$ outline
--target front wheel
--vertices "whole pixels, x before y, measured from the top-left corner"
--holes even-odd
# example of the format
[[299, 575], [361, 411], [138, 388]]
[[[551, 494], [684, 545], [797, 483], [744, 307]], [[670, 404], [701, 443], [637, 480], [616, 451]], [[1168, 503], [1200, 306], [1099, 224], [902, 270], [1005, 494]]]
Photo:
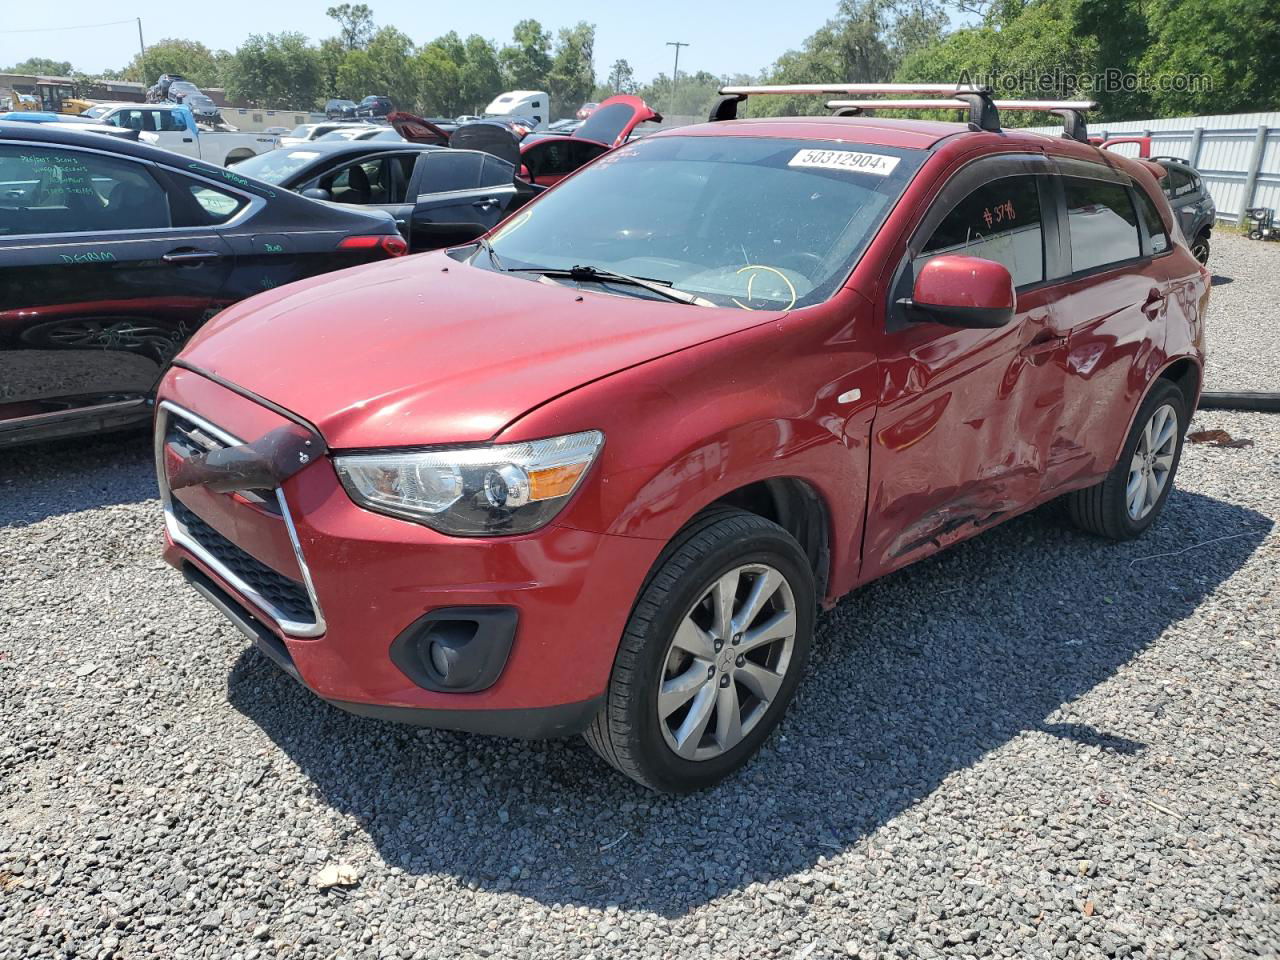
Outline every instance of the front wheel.
[[1157, 519], [1172, 489], [1188, 422], [1186, 401], [1178, 387], [1169, 380], [1158, 380], [1148, 393], [1139, 410], [1118, 461], [1104, 481], [1094, 486], [1068, 494], [1067, 505], [1072, 522], [1086, 531], [1115, 540], [1131, 539], [1140, 535]]
[[781, 526], [742, 510], [716, 509], [693, 521], [671, 545], [643, 589], [622, 637], [603, 708], [585, 735], [592, 748], [617, 769], [646, 786], [659, 791], [684, 792], [713, 785], [744, 764], [778, 723], [803, 673], [809, 654], [815, 611], [815, 586], [811, 569], [800, 545]]

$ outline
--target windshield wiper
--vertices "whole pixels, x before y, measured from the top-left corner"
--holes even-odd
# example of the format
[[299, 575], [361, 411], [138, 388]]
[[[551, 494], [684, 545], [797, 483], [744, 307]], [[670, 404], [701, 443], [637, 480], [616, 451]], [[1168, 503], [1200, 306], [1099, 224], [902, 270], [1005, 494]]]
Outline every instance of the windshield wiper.
[[486, 236], [481, 236], [475, 240], [476, 245], [486, 252], [491, 263], [497, 270], [504, 272], [508, 272], [507, 268], [503, 266], [502, 261], [494, 250], [489, 240]]
[[710, 301], [692, 294], [677, 290], [661, 282], [645, 278], [631, 276], [587, 265], [576, 265], [569, 268], [541, 267], [532, 267], [510, 268], [509, 272], [520, 272], [535, 273], [551, 277], [561, 277], [579, 281], [625, 284], [645, 289], [657, 294], [669, 300], [690, 305], [715, 306]]

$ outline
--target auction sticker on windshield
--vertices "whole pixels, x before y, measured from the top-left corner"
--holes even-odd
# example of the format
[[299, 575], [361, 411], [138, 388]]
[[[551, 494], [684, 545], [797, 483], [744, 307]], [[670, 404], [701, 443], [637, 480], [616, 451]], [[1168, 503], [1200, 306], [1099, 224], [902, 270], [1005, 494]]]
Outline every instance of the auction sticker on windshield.
[[899, 162], [899, 158], [880, 154], [850, 151], [815, 149], [802, 149], [788, 162], [788, 166], [842, 170], [850, 172], [870, 173], [879, 176], [888, 176]]

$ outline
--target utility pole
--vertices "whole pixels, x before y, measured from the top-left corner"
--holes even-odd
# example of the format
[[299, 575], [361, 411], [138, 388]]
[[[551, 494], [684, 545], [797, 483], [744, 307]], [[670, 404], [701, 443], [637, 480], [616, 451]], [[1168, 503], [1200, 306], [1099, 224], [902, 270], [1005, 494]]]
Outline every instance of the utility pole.
[[675, 93], [677, 88], [678, 72], [678, 65], [680, 49], [682, 47], [691, 45], [686, 42], [667, 42], [667, 45], [675, 47], [675, 57], [673, 69], [672, 84], [673, 108]]
[[140, 68], [142, 72], [142, 82], [144, 90], [144, 98], [145, 92], [148, 86], [145, 59], [145, 45], [143, 40], [143, 36], [141, 18], [137, 17], [137, 22], [140, 51]]

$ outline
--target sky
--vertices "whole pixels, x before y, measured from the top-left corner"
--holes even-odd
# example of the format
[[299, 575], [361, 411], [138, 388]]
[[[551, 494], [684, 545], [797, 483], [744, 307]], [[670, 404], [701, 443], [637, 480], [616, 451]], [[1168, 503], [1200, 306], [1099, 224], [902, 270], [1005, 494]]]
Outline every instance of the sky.
[[[476, 32], [503, 45], [517, 20], [533, 17], [551, 32], [582, 20], [596, 23], [595, 68], [602, 78], [616, 59], [627, 58], [642, 84], [660, 72], [671, 73], [674, 50], [667, 41], [689, 42], [680, 51], [680, 72], [702, 70], [718, 75], [761, 71], [783, 52], [796, 47], [835, 13], [836, 0], [746, 0], [733, 5], [681, 0], [541, 5], [519, 0], [491, 0], [481, 4], [411, 0], [369, 0], [377, 25], [393, 25], [421, 44], [453, 29], [463, 36]], [[147, 43], [171, 37], [199, 40], [212, 49], [234, 50], [250, 33], [302, 32], [315, 41], [335, 33], [336, 24], [323, 14], [331, 2], [224, 0], [205, 6], [162, 0], [135, 0], [130, 4], [104, 4], [97, 0], [61, 0], [57, 4], [14, 3], [0, 20], [0, 69], [35, 55], [70, 61], [76, 69], [91, 73], [123, 66], [138, 52], [137, 27], [132, 22], [103, 27], [105, 23], [140, 16]]]

